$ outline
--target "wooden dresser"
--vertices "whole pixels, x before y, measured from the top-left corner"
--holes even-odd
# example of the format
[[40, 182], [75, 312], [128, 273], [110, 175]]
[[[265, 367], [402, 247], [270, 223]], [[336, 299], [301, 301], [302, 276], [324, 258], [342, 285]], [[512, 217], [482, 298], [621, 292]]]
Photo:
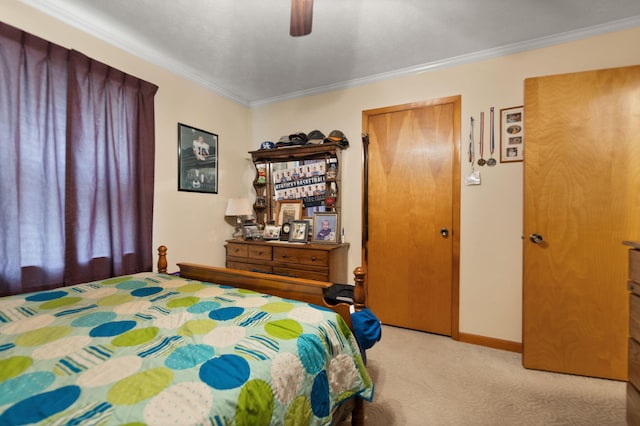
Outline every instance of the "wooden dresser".
[[236, 239], [226, 241], [226, 267], [236, 269], [277, 274], [334, 283], [348, 283], [348, 250], [349, 244], [315, 244], [307, 243], [303, 244], [273, 241], [249, 240], [245, 241]]
[[628, 425], [640, 425], [640, 242], [631, 242], [625, 241], [624, 244], [633, 247], [629, 251], [629, 274], [628, 287], [630, 291], [629, 298], [629, 328], [628, 369], [627, 400], [626, 404], [627, 410], [627, 421]]

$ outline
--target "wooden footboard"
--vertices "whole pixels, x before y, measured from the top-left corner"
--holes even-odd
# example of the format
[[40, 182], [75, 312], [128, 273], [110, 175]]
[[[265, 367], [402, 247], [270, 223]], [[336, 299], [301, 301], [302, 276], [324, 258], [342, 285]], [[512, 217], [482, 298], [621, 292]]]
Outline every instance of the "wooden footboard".
[[[227, 285], [309, 303], [327, 307], [335, 311], [343, 317], [351, 328], [351, 321], [348, 303], [341, 303], [333, 305], [328, 303], [325, 297], [326, 292], [332, 283], [304, 279], [284, 276], [224, 268], [188, 263], [177, 263], [180, 270], [179, 275], [184, 278]], [[354, 310], [362, 310], [366, 305], [365, 273], [363, 268], [359, 267], [354, 270]], [[158, 251], [158, 272], [163, 273], [167, 272], [166, 246], [159, 246]]]
[[[333, 283], [254, 272], [217, 267], [188, 263], [177, 263], [180, 270], [179, 275], [184, 278], [213, 283], [227, 285], [281, 297], [305, 302], [326, 307], [333, 310], [343, 317], [347, 324], [352, 328], [350, 305], [346, 303], [329, 304], [325, 297], [327, 290]], [[353, 303], [355, 311], [366, 308], [366, 275], [363, 268], [359, 267], [354, 270], [354, 292]], [[355, 398], [352, 414], [352, 425], [364, 425], [364, 406], [362, 398]], [[159, 246], [158, 251], [158, 273], [167, 273], [166, 246]]]

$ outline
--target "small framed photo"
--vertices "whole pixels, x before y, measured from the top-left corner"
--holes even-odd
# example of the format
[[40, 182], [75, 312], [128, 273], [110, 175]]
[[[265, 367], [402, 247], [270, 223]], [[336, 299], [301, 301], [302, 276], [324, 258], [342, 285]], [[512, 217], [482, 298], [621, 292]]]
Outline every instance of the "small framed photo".
[[308, 232], [309, 222], [305, 220], [295, 220], [291, 222], [291, 227], [289, 237], [289, 242], [307, 242], [308, 236]]
[[258, 225], [254, 223], [250, 223], [252, 224], [247, 224], [243, 225], [243, 239], [246, 240], [250, 240], [259, 239], [260, 232], [259, 231]]
[[217, 159], [218, 141], [218, 135], [180, 123], [178, 123], [178, 190], [182, 191], [208, 193], [217, 194], [218, 190], [218, 163]]
[[310, 242], [313, 238], [313, 217], [311, 216], [305, 216], [301, 219], [308, 222], [308, 239]]
[[501, 121], [500, 119], [501, 150], [500, 161], [504, 163], [507, 162], [522, 162], [524, 157], [524, 106], [501, 109], [500, 112]]
[[302, 200], [278, 200], [276, 206], [276, 225], [282, 225], [285, 223], [291, 223], [295, 220], [300, 220], [302, 217], [303, 204]]
[[280, 237], [280, 233], [281, 227], [277, 225], [265, 225], [264, 232], [263, 236], [265, 240], [278, 240]]
[[338, 243], [339, 227], [338, 213], [315, 212], [313, 218], [313, 235], [312, 242], [331, 243]]

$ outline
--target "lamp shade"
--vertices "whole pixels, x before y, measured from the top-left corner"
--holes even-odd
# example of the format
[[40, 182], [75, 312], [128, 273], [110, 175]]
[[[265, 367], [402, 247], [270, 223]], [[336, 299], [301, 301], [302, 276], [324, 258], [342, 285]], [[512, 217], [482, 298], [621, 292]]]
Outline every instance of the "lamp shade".
[[251, 204], [249, 200], [245, 198], [232, 198], [228, 200], [225, 212], [225, 216], [249, 216], [253, 214], [253, 209]]

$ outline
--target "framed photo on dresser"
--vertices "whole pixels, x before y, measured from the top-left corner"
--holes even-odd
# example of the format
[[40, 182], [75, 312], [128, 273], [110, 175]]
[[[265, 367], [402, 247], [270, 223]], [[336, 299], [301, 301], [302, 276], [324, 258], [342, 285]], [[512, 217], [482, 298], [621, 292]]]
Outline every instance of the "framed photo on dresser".
[[308, 236], [309, 222], [305, 220], [294, 220], [291, 224], [291, 229], [289, 237], [289, 242], [307, 242]]
[[246, 240], [251, 240], [258, 239], [260, 234], [259, 229], [257, 224], [251, 223], [243, 225], [243, 239]]
[[339, 217], [338, 213], [316, 212], [313, 217], [313, 235], [312, 242], [327, 243], [339, 243]]
[[282, 225], [286, 223], [291, 223], [295, 220], [301, 220], [302, 216], [303, 204], [302, 200], [278, 200], [276, 206], [276, 225]]
[[277, 225], [273, 225], [267, 224], [269, 225], [265, 225], [264, 232], [263, 236], [265, 240], [277, 240], [281, 237], [280, 236], [281, 227]]

